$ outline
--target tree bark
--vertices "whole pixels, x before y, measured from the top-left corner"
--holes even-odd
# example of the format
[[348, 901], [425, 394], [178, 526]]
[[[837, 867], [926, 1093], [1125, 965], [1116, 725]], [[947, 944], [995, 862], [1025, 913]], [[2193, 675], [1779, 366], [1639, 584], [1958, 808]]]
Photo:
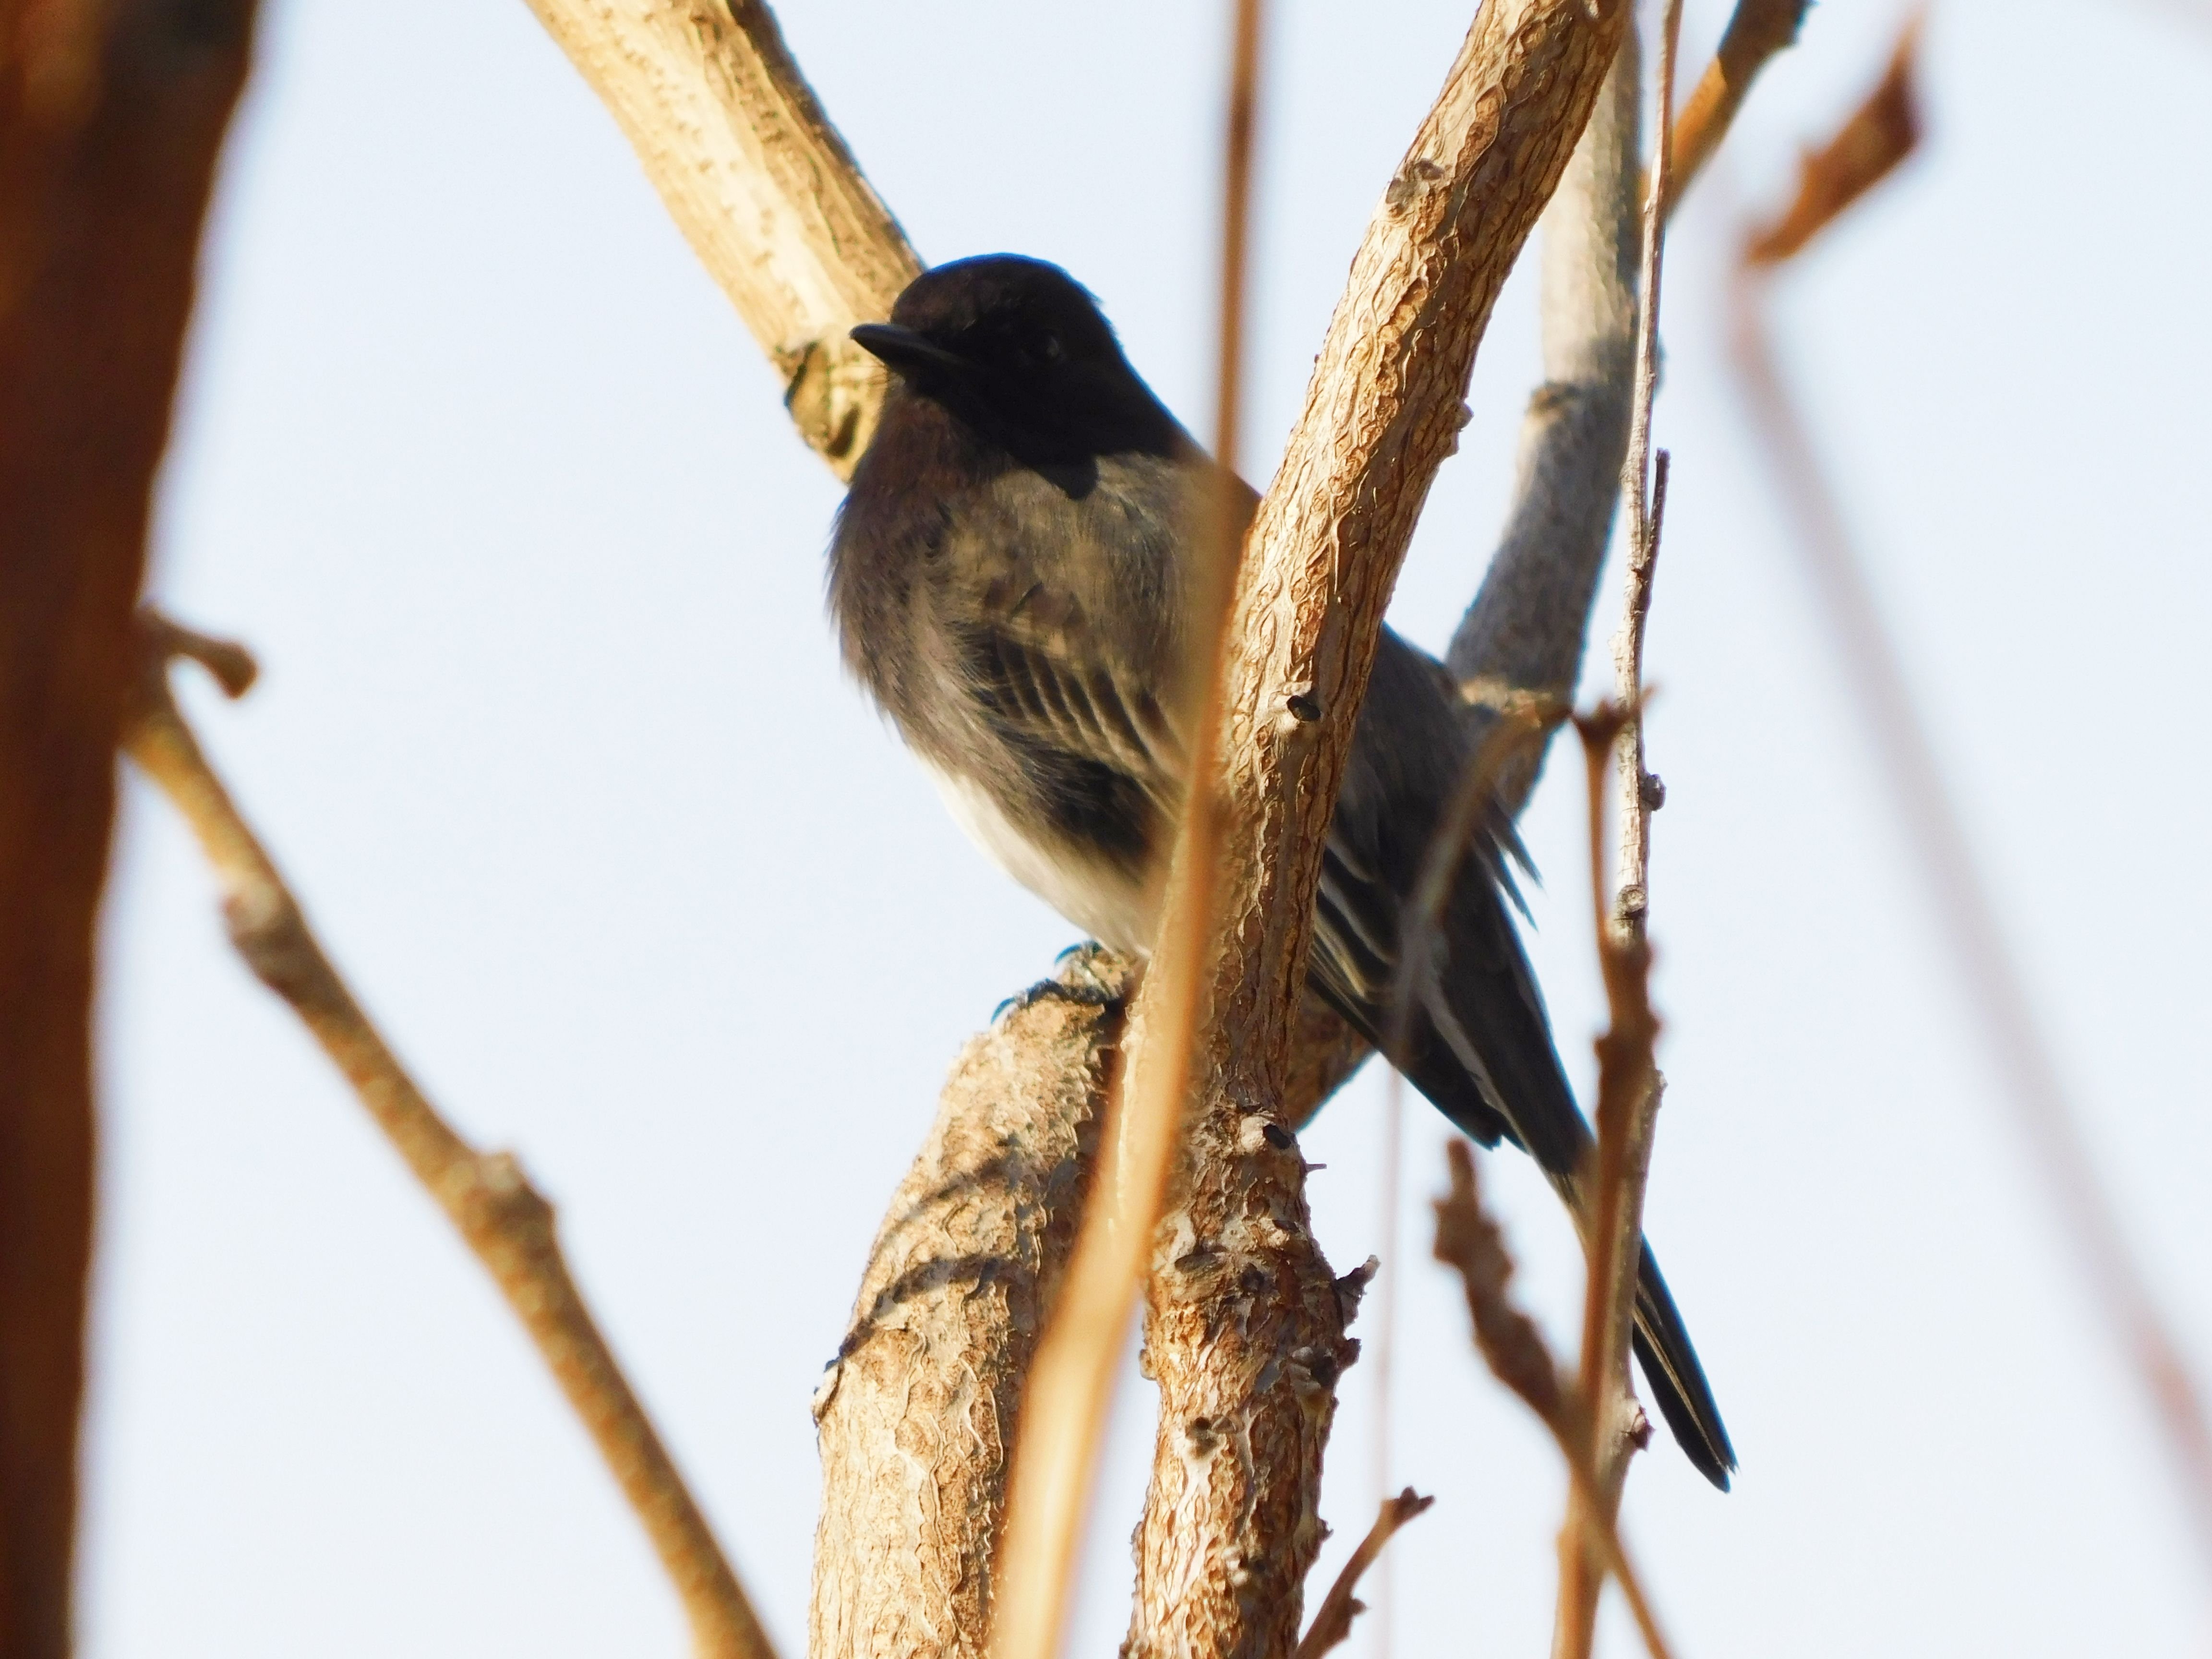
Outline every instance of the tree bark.
[[872, 432], [884, 388], [880, 367], [847, 337], [853, 325], [884, 318], [897, 295], [923, 268], [895, 220], [867, 183], [786, 48], [772, 11], [758, 0], [529, 0], [534, 13], [615, 116], [679, 228], [732, 302], [783, 380], [786, 404], [802, 434], [841, 477], [848, 477]]
[[943, 1655], [979, 1659], [985, 1649], [992, 1567], [1023, 1382], [1073, 1243], [1093, 1168], [1105, 1093], [1135, 964], [1094, 947], [1079, 952], [965, 1048], [946, 1085], [928, 1141], [898, 1190], [871, 1254], [849, 1330], [815, 1398], [824, 1480], [810, 1621], [810, 1650], [817, 1655]]
[[68, 1650], [85, 1298], [92, 1231], [94, 1136], [90, 1026], [95, 930], [112, 820], [114, 747], [134, 657], [132, 613], [143, 567], [152, 479], [165, 444], [214, 164], [247, 67], [253, 18], [252, 0], [0, 0], [0, 1650], [13, 1659], [57, 1659]]
[[[1494, 0], [1484, 6], [1370, 224], [1317, 359], [1305, 406], [1252, 527], [1230, 633], [1223, 777], [1222, 896], [1186, 1135], [1187, 1184], [1158, 1229], [1146, 1347], [1162, 1397], [1153, 1480], [1138, 1543], [1138, 1589], [1128, 1655], [1285, 1655], [1296, 1648], [1304, 1577], [1321, 1543], [1318, 1483], [1339, 1371], [1357, 1352], [1342, 1331], [1352, 1308], [1310, 1235], [1297, 1143], [1282, 1126], [1291, 1039], [1300, 1000], [1321, 857], [1387, 600], [1435, 471], [1455, 446], [1468, 375], [1496, 296], [1578, 140], [1628, 21], [1626, 5], [1594, 18], [1583, 0]], [[1131, 1068], [1139, 1067], [1147, 996], [1139, 991]], [[1147, 983], [1170, 976], [1162, 954]]]

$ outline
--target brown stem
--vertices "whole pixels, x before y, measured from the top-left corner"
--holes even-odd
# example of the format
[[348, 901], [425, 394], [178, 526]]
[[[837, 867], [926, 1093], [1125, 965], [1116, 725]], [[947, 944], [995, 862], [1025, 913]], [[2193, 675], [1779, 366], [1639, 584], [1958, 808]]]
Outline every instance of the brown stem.
[[167, 663], [179, 654], [210, 664], [234, 696], [252, 677], [244, 653], [148, 614], [143, 622], [143, 658], [123, 733], [125, 750], [185, 819], [215, 871], [230, 939], [253, 973], [295, 1010], [404, 1159], [485, 1267], [519, 1317], [644, 1526], [682, 1600], [701, 1659], [775, 1659], [770, 1644], [705, 1520], [583, 1302], [557, 1243], [553, 1208], [529, 1183], [511, 1153], [480, 1153], [454, 1132], [421, 1093], [333, 968], [291, 893], [210, 765], [168, 691]]
[[1460, 1274], [1479, 1352], [1493, 1375], [1521, 1399], [1551, 1431], [1567, 1466], [1585, 1541], [1618, 1581], [1652, 1659], [1669, 1659], [1669, 1651], [1610, 1510], [1586, 1500], [1595, 1489], [1596, 1476], [1588, 1460], [1589, 1434], [1577, 1395], [1560, 1370], [1534, 1322], [1514, 1304], [1507, 1291], [1515, 1268], [1499, 1229], [1482, 1204], [1473, 1152], [1466, 1142], [1454, 1140], [1446, 1145], [1449, 1192], [1435, 1204], [1437, 1224], [1433, 1255]]
[[2046, 1035], [2008, 942], [1996, 900], [1975, 858], [1919, 710], [1914, 704], [1894, 641], [1881, 616], [1844, 511], [1783, 380], [1765, 314], [1763, 274], [1756, 262], [1802, 241], [1832, 219], [1838, 204], [1853, 198], [1908, 155], [1919, 125], [1910, 78], [1916, 19], [1901, 41], [1882, 83], [1834, 141], [1808, 160], [1798, 204], [1783, 223], [1810, 228], [1771, 237], [1769, 254], [1748, 253], [1735, 298], [1733, 363], [1791, 523], [1795, 541], [1874, 742], [1933, 910], [2052, 1206], [2090, 1283], [2091, 1299], [2128, 1356], [2170, 1455], [2165, 1461], [2180, 1488], [2197, 1531], [2201, 1562], [2212, 1570], [2212, 1434], [2199, 1384], [2126, 1240], [2125, 1228], [2097, 1173], [2074, 1103], [2062, 1082]]
[[1206, 964], [1209, 1011], [1190, 1122], [1188, 1184], [1160, 1227], [1148, 1306], [1146, 1352], [1161, 1394], [1161, 1425], [1139, 1551], [1137, 1606], [1125, 1650], [1133, 1656], [1287, 1652], [1294, 1643], [1304, 1577], [1321, 1541], [1316, 1488], [1338, 1372], [1353, 1352], [1342, 1334], [1348, 1296], [1332, 1283], [1307, 1224], [1302, 1159], [1279, 1116], [1290, 1036], [1300, 998], [1322, 850], [1390, 586], [1434, 471], [1455, 445], [1468, 373], [1496, 295], [1577, 142], [1626, 25], [1624, 6], [1595, 17], [1583, 0], [1515, 0], [1484, 6], [1370, 224], [1317, 360], [1305, 407], [1251, 531], [1231, 638], [1220, 948]]
[[1422, 1497], [1408, 1486], [1397, 1497], [1382, 1501], [1376, 1522], [1341, 1570], [1295, 1652], [1294, 1659], [1317, 1659], [1347, 1640], [1356, 1617], [1366, 1608], [1354, 1595], [1360, 1580], [1380, 1557], [1386, 1545], [1399, 1529], [1433, 1505], [1434, 1497]]
[[252, 0], [0, 0], [0, 1651], [12, 1659], [62, 1659], [70, 1651], [87, 1289], [94, 1231], [95, 1126], [92, 1030], [99, 917], [114, 814], [114, 747], [135, 659], [132, 612], [143, 572], [151, 485], [168, 436], [174, 388], [194, 295], [201, 233], [222, 146], [249, 66], [255, 21]]
[[[1661, 22], [1653, 167], [1643, 214], [1633, 399], [1621, 489], [1627, 511], [1624, 617], [1613, 649], [1620, 719], [1598, 749], [1594, 722], [1579, 722], [1588, 762], [1592, 888], [1598, 947], [1612, 1019], [1598, 1046], [1600, 1066], [1578, 1397], [1583, 1406], [1589, 1481], [1577, 1481], [1560, 1540], [1561, 1571], [1553, 1644], [1554, 1659], [1587, 1659], [1592, 1644], [1604, 1565], [1585, 1542], [1595, 1510], [1609, 1526], [1617, 1511], [1630, 1458], [1649, 1435], [1628, 1370], [1645, 1184], [1662, 1083], [1653, 1062], [1656, 1029], [1646, 996], [1648, 877], [1650, 816], [1662, 794], [1645, 766], [1642, 662], [1668, 470], [1662, 453], [1654, 484], [1650, 423], [1656, 379], [1666, 202], [1672, 173], [1672, 102], [1681, 0], [1668, 0]], [[1609, 888], [1602, 875], [1602, 757], [1617, 754], [1620, 797], [1618, 884]]]
[[1715, 55], [1675, 122], [1676, 137], [1672, 177], [1662, 191], [1662, 211], [1670, 217], [1680, 200], [1725, 136], [1757, 75], [1771, 58], [1794, 45], [1812, 0], [1739, 0]]

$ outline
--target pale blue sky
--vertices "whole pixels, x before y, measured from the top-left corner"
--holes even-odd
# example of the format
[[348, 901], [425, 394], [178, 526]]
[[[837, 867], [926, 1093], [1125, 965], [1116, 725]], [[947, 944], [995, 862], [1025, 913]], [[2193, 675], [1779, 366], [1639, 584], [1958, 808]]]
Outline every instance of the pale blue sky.
[[[155, 593], [260, 653], [264, 678], [243, 705], [188, 694], [210, 746], [335, 953], [431, 1093], [472, 1136], [514, 1148], [558, 1203], [577, 1268], [786, 1650], [801, 1649], [817, 1479], [808, 1395], [841, 1334], [871, 1233], [963, 1037], [1073, 933], [974, 854], [844, 678], [823, 617], [821, 559], [836, 488], [796, 441], [757, 350], [667, 222], [613, 126], [517, 0], [277, 1], [228, 163], [178, 440], [165, 483]], [[2021, 1153], [1961, 1006], [1731, 394], [1720, 354], [1720, 278], [1738, 212], [1783, 189], [1797, 145], [1825, 132], [1876, 73], [1903, 9], [1893, 0], [1830, 0], [1763, 83], [1678, 228], [1657, 432], [1676, 457], [1650, 672], [1653, 763], [1668, 784], [1653, 877], [1670, 1080], [1650, 1218], [1744, 1458], [1738, 1490], [1714, 1495], [1669, 1449], [1641, 1461], [1626, 1526], [1683, 1654], [2203, 1653], [2207, 1583], [2183, 1529], [2160, 1452]], [[1793, 379], [1812, 410], [2014, 942], [2132, 1236], [2201, 1369], [2212, 1370], [2202, 694], [2212, 416], [2212, 32], [2125, 0], [1959, 0], [1936, 9], [1924, 154], [1792, 272], [1778, 301]], [[133, 789], [109, 931], [105, 1208], [83, 1596], [86, 1652], [244, 1656], [677, 1653], [672, 1597], [507, 1316], [289, 1018], [246, 977], [223, 943], [191, 848], [160, 804]], [[927, 258], [1010, 247], [1064, 262], [1102, 296], [1133, 356], [1187, 419], [1206, 410], [1220, 47], [1213, 7], [787, 3], [793, 50]], [[1376, 1211], [1381, 1091], [1372, 1076], [1309, 1135], [1325, 1247], [1341, 1268], [1376, 1250], [1402, 1274], [1397, 1468], [1436, 1510], [1395, 1544], [1400, 1651], [1541, 1650], [1561, 1475], [1548, 1446], [1468, 1355], [1456, 1292], [1426, 1259], [1426, 1196], [1439, 1183], [1442, 1120], [1409, 1102], [1405, 1215], [1387, 1237]], [[1249, 459], [1256, 480], [1292, 414], [1366, 213], [1433, 92], [1468, 15], [1436, 3], [1352, 13], [1297, 0], [1274, 34]], [[1523, 282], [1506, 294], [1477, 368], [1463, 450], [1438, 483], [1393, 616], [1440, 646], [1480, 574], [1509, 485], [1534, 319]], [[1579, 1083], [1598, 1013], [1579, 889], [1577, 769], [1556, 766], [1527, 822], [1545, 888], [1530, 945]], [[1127, 1394], [1079, 1619], [1079, 1651], [1110, 1649], [1122, 1621], [1127, 1531], [1142, 1479], [1147, 1399]], [[1524, 1162], [1492, 1161], [1528, 1292], [1563, 1337], [1574, 1324], [1572, 1241]], [[1339, 1535], [1321, 1582], [1365, 1524], [1370, 1372], [1356, 1368], [1323, 1499]], [[1686, 59], [1701, 62], [1724, 8], [1689, 7]]]

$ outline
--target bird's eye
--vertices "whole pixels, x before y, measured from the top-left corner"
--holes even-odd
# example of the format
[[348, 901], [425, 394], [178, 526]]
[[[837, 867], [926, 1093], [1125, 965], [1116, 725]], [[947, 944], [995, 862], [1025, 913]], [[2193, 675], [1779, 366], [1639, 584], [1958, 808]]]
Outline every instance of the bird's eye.
[[1060, 362], [1065, 357], [1065, 349], [1058, 337], [1047, 335], [1038, 349], [1038, 354], [1043, 362], [1050, 363]]

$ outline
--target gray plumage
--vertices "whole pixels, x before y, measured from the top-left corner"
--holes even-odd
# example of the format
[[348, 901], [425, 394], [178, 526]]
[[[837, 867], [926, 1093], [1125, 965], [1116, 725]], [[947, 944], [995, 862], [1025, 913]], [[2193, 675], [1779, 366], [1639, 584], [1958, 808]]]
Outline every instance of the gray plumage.
[[[890, 322], [854, 331], [895, 372], [878, 431], [857, 470], [832, 543], [830, 593], [847, 661], [932, 772], [957, 817], [1008, 872], [1106, 945], [1144, 951], [1156, 927], [1160, 869], [1182, 800], [1189, 751], [1178, 722], [1191, 602], [1184, 549], [1212, 488], [1213, 465], [1136, 376], [1090, 296], [1055, 266], [992, 255], [934, 269], [902, 294]], [[1473, 741], [1443, 668], [1384, 629], [1324, 854], [1309, 985], [1371, 1041], [1383, 1030], [1404, 904]], [[1510, 1139], [1533, 1155], [1569, 1203], [1589, 1133], [1557, 1059], [1538, 990], [1505, 905], [1511, 830], [1500, 814], [1480, 835], [1453, 892], [1401, 1067], [1456, 1125], [1486, 1146]], [[1636, 1349], [1662, 1414], [1695, 1465], [1724, 1490], [1735, 1458], [1688, 1339], [1647, 1245], [1637, 1309]]]

